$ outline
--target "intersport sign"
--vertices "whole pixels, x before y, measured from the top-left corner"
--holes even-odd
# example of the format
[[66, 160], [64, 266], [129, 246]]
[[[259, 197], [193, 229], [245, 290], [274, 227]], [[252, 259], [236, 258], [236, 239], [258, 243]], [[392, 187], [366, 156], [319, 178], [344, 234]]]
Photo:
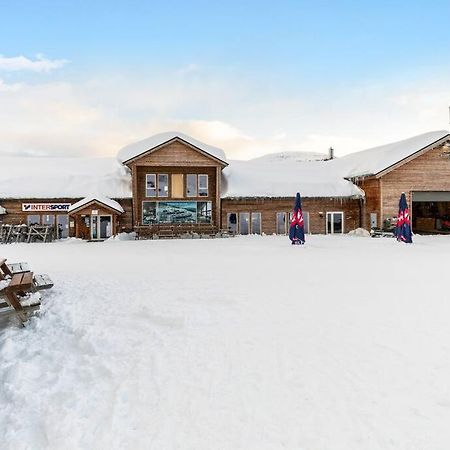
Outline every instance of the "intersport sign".
[[70, 203], [22, 203], [22, 211], [25, 212], [68, 212], [71, 205]]

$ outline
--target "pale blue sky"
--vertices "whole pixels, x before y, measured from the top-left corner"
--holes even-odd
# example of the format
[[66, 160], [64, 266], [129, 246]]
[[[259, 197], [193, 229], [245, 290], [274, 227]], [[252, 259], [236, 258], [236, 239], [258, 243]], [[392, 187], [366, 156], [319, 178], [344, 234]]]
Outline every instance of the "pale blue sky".
[[[113, 154], [120, 146], [153, 133], [175, 127], [222, 147], [233, 157], [245, 158], [267, 152], [284, 150], [325, 151], [328, 145], [334, 145], [339, 154], [434, 129], [446, 128], [448, 123], [447, 109], [450, 98], [450, 34], [449, 29], [450, 1], [280, 1], [213, 2], [203, 1], [127, 2], [79, 1], [66, 2], [46, 1], [21, 2], [0, 0], [0, 110], [0, 152], [65, 154], [86, 153]], [[51, 66], [36, 66], [37, 55]], [[22, 55], [26, 60], [15, 60]]]

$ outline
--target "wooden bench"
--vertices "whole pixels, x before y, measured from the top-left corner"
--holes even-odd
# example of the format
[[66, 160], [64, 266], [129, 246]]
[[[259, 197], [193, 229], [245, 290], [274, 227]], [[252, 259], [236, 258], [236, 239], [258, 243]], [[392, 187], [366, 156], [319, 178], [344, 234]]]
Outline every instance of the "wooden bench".
[[7, 276], [12, 276], [12, 274], [7, 264], [6, 263], [6, 259], [0, 258], [0, 280], [4, 280], [6, 277]]
[[6, 264], [6, 259], [0, 258], [0, 281], [5, 280], [7, 282], [6, 278], [10, 279], [9, 283], [2, 289], [0, 285], [0, 317], [16, 314], [23, 325], [27, 318], [28, 313], [40, 307], [40, 296], [30, 296], [26, 299], [21, 299], [28, 294], [53, 287], [53, 283], [47, 274], [34, 274], [30, 271], [27, 263]]
[[23, 324], [27, 319], [26, 308], [23, 307], [19, 300], [18, 295], [23, 296], [28, 292], [32, 291], [33, 283], [33, 272], [23, 272], [25, 273], [14, 274], [9, 284], [5, 289], [5, 294], [6, 300], [9, 306], [13, 307], [17, 315]]

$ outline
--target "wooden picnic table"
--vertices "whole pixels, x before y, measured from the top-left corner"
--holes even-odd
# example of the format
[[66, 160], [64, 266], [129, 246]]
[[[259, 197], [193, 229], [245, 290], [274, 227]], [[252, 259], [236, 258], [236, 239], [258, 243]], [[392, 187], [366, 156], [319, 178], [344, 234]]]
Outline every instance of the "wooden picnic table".
[[[28, 294], [53, 287], [53, 283], [47, 274], [33, 274], [27, 263], [23, 263], [7, 264], [5, 258], [0, 258], [0, 281], [3, 283], [10, 279], [6, 287], [0, 288], [0, 313], [2, 317], [6, 315], [16, 314], [23, 325], [28, 318], [28, 313], [40, 307], [40, 297], [34, 298], [27, 295]], [[23, 298], [28, 296], [28, 300]]]

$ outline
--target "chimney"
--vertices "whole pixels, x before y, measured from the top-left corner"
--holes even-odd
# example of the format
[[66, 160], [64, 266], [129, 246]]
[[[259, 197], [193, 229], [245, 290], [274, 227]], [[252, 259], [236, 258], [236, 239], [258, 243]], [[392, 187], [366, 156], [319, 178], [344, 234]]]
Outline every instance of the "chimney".
[[328, 158], [326, 159], [330, 160], [334, 159], [334, 151], [333, 147], [330, 146], [328, 152]]

